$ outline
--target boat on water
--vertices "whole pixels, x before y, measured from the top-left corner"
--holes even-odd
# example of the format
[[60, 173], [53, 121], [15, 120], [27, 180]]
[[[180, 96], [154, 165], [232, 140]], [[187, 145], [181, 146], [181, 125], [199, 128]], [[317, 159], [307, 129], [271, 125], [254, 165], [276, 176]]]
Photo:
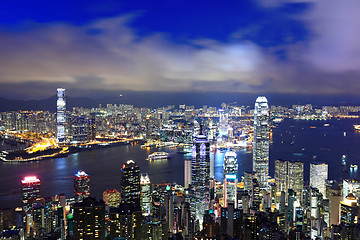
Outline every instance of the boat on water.
[[346, 155], [342, 155], [342, 160], [341, 158], [342, 162], [342, 165], [345, 166], [346, 164]]
[[179, 147], [181, 148], [177, 151], [177, 153], [182, 154], [188, 154], [192, 153], [192, 145], [190, 144], [183, 144]]
[[353, 171], [357, 171], [358, 169], [358, 165], [354, 164], [351, 164], [350, 166], [350, 170]]
[[150, 160], [168, 159], [170, 157], [169, 153], [165, 152], [155, 152], [151, 154], [149, 154], [147, 159]]
[[360, 131], [360, 125], [353, 125], [354, 129], [358, 131]]
[[275, 123], [279, 123], [283, 121], [285, 119], [281, 118], [277, 118], [273, 119], [274, 124]]

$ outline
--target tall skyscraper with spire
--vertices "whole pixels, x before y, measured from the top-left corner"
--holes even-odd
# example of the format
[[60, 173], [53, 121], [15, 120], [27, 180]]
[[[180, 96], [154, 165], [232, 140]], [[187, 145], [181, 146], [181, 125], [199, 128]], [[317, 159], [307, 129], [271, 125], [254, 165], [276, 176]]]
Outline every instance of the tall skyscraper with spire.
[[210, 193], [209, 188], [210, 190], [210, 143], [204, 134], [201, 122], [200, 127], [200, 131], [199, 135], [195, 138], [193, 147], [192, 148], [192, 173], [191, 182], [192, 180], [191, 189], [191, 214], [196, 223], [201, 229], [203, 221], [203, 218], [205, 214], [205, 211], [209, 209]]
[[57, 119], [56, 117], [57, 129], [56, 136], [58, 144], [59, 143], [65, 143], [66, 141], [66, 108], [65, 93], [65, 89], [61, 88], [58, 88], [57, 91]]
[[266, 188], [268, 183], [269, 167], [269, 110], [267, 98], [263, 96], [261, 96], [256, 99], [254, 115], [254, 126], [253, 149], [253, 171], [257, 172], [258, 183], [261, 188]]

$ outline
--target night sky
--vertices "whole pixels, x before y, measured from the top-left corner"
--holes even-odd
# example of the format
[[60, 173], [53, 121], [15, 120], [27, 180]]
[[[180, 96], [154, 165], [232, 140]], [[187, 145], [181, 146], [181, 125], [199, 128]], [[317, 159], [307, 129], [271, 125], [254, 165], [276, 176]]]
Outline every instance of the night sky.
[[85, 1], [64, 0], [60, 1], [16, 1], [5, 0], [0, 2], [0, 97], [15, 99], [38, 99], [53, 96], [57, 87], [65, 87], [69, 95], [76, 97], [112, 93], [126, 90], [145, 91], [183, 91], [258, 93], [313, 94], [333, 95], [338, 94], [357, 94], [360, 90], [360, 0], [334, 1], [306, 0], [277, 0], [197, 1], [175, 0], [153, 1], [148, 0], [126, 1], [113, 0]]

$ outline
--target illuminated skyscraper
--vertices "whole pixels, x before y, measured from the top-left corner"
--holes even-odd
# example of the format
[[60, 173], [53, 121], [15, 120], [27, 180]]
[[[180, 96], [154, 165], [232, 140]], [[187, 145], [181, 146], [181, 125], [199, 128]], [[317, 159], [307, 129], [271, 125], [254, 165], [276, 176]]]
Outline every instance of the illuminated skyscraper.
[[258, 181], [260, 188], [264, 188], [268, 186], [269, 164], [269, 115], [268, 102], [265, 97], [261, 96], [256, 99], [254, 115], [254, 126], [253, 149], [253, 171], [257, 172], [258, 177]]
[[140, 208], [140, 170], [138, 165], [132, 160], [128, 160], [122, 167], [121, 172], [121, 187], [120, 191], [121, 193], [122, 202], [127, 203], [134, 204], [132, 205], [136, 208]]
[[277, 192], [281, 192], [284, 191], [287, 195], [288, 189], [292, 189], [296, 194], [299, 200], [300, 198], [303, 187], [303, 163], [299, 161], [292, 161], [276, 160], [275, 163], [275, 181], [277, 189]]
[[93, 117], [89, 117], [87, 120], [87, 140], [88, 142], [96, 140], [96, 125], [95, 118]]
[[225, 153], [224, 160], [223, 169], [224, 177], [225, 179], [225, 175], [229, 174], [233, 174], [237, 176], [238, 172], [238, 170], [237, 157], [236, 152], [232, 151], [228, 151]]
[[210, 143], [202, 131], [202, 124], [200, 127], [200, 134], [195, 138], [193, 147], [192, 148], [192, 170], [191, 201], [191, 212], [192, 218], [196, 221], [201, 229], [205, 211], [209, 209], [209, 205], [210, 195], [209, 191], [210, 173]]
[[69, 131], [71, 134], [70, 138], [73, 143], [80, 142], [86, 142], [88, 137], [88, 119], [84, 116], [71, 116], [70, 122]]
[[228, 133], [228, 117], [227, 113], [225, 113], [223, 109], [219, 109], [219, 123], [220, 127], [219, 132], [221, 136], [226, 136]]
[[280, 161], [279, 159], [275, 161], [275, 174], [274, 174], [277, 191], [278, 192], [286, 192], [287, 190], [287, 180], [286, 182], [287, 174], [287, 161], [281, 160]]
[[326, 180], [328, 179], [328, 164], [324, 163], [311, 163], [310, 166], [310, 186], [314, 188], [317, 188], [319, 191], [323, 196], [325, 199], [326, 194], [325, 189]]
[[141, 174], [140, 181], [141, 189], [140, 202], [141, 200], [142, 215], [144, 216], [148, 216], [150, 215], [150, 211], [151, 199], [150, 179], [148, 174]]
[[108, 189], [103, 192], [103, 200], [105, 203], [107, 205], [111, 207], [116, 207], [120, 205], [121, 201], [121, 196], [120, 192], [115, 189], [111, 190]]
[[26, 177], [21, 181], [22, 185], [22, 196], [23, 210], [26, 212], [32, 209], [32, 206], [39, 201], [41, 197], [40, 194], [40, 180], [35, 176], [30, 176]]
[[191, 159], [185, 159], [184, 162], [184, 186], [185, 188], [189, 188], [189, 186], [191, 183], [191, 163], [192, 163]]
[[58, 144], [59, 143], [65, 143], [66, 141], [66, 108], [65, 93], [65, 89], [62, 88], [58, 88], [57, 91], [57, 122], [56, 120], [57, 126], [57, 130], [56, 135]]
[[74, 175], [74, 196], [76, 201], [79, 202], [83, 201], [83, 199], [89, 197], [90, 195], [90, 178], [88, 174], [87, 174], [83, 171], [79, 171], [75, 174]]
[[224, 180], [224, 187], [223, 185], [224, 191], [224, 207], [227, 208], [229, 203], [233, 203], [236, 207], [237, 201], [237, 175], [233, 174], [226, 174]]
[[349, 195], [345, 197], [343, 201], [340, 202], [341, 206], [340, 213], [340, 220], [341, 224], [347, 225], [351, 225], [356, 223], [358, 222], [357, 217], [358, 219], [358, 205], [356, 197], [351, 193]]
[[300, 199], [301, 194], [303, 187], [303, 178], [304, 170], [303, 163], [300, 161], [288, 161], [287, 174], [287, 187], [288, 189], [292, 189], [296, 194], [297, 198]]
[[257, 177], [257, 173], [255, 172], [250, 172], [246, 171], [245, 173], [244, 171], [244, 190], [247, 190], [245, 191], [251, 192], [252, 190], [253, 183], [253, 179], [256, 179]]

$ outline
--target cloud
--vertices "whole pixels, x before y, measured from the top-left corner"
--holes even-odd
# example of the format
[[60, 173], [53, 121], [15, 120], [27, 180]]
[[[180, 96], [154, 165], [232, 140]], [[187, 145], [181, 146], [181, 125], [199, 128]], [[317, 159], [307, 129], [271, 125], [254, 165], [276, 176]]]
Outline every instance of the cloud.
[[355, 0], [349, 0], [345, 2], [337, 1], [318, 1], [314, 2], [314, 6], [304, 18], [313, 34], [313, 38], [309, 45], [309, 47], [305, 53], [305, 58], [321, 70], [333, 72], [354, 71], [359, 71], [360, 67], [360, 17], [359, 13], [360, 9], [360, 2]]
[[[195, 44], [183, 45], [169, 42], [165, 34], [156, 34], [141, 39], [126, 25], [134, 16], [126, 16], [101, 20], [87, 26], [77, 27], [59, 23], [55, 25], [45, 25], [37, 24], [31, 29], [22, 33], [8, 33], [4, 32], [0, 34], [0, 50], [3, 54], [0, 58], [0, 74], [2, 82], [47, 81], [51, 82], [55, 81], [81, 84], [86, 88], [145, 90], [170, 90], [185, 89], [192, 86], [192, 81], [223, 81], [232, 80], [250, 84], [261, 84], [258, 68], [264, 68], [264, 62], [266, 58], [258, 47], [250, 42], [240, 42], [228, 44], [202, 39]], [[87, 79], [88, 84], [84, 84], [80, 79]]]
[[[360, 4], [351, 0], [349, 4], [327, 3], [320, 1], [313, 1], [311, 9], [295, 17], [305, 23], [312, 34], [308, 41], [292, 42], [274, 47], [262, 47], [248, 40], [235, 29], [228, 42], [220, 42], [213, 39], [189, 39], [188, 44], [171, 42], [166, 33], [157, 33], [143, 37], [138, 36], [135, 30], [129, 27], [129, 23], [135, 19], [140, 13], [98, 20], [86, 25], [74, 26], [65, 23], [47, 24], [33, 23], [25, 32], [0, 32], [0, 82], [8, 89], [7, 96], [12, 92], [11, 87], [16, 86], [27, 87], [21, 93], [32, 92], [29, 97], [37, 96], [42, 97], [53, 95], [52, 87], [59, 85], [69, 88], [78, 89], [73, 93], [80, 94], [79, 89], [105, 91], [127, 90], [170, 91], [211, 91], [300, 93], [331, 93], [354, 92], [360, 90], [357, 83], [359, 76], [360, 54], [360, 29], [357, 25], [360, 21], [357, 13], [360, 8]], [[281, 0], [277, 1], [262, 1], [261, 7], [269, 9], [276, 8], [288, 3], [311, 2], [295, 0]], [[345, 80], [347, 84], [339, 84], [339, 79]], [[247, 32], [244, 28], [241, 32]]]

